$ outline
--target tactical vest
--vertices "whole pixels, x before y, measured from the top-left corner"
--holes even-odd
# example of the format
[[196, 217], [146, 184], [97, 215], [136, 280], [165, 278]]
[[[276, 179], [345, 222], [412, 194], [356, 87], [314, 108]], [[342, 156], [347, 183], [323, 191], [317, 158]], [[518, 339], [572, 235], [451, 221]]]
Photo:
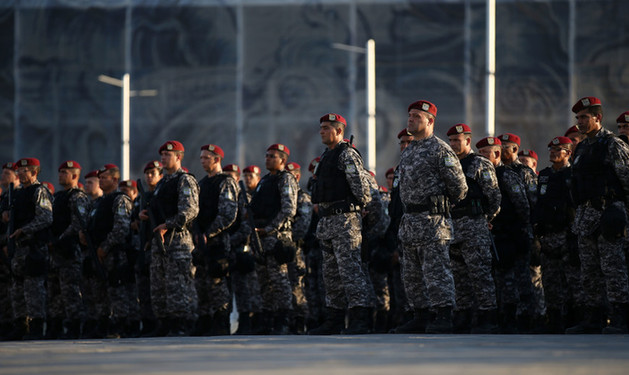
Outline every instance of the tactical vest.
[[253, 213], [253, 217], [257, 225], [262, 226], [268, 225], [273, 218], [281, 211], [281, 193], [279, 187], [279, 183], [284, 173], [290, 173], [284, 170], [274, 175], [270, 174], [265, 175], [260, 181], [252, 196], [250, 203], [250, 208]]
[[118, 196], [124, 193], [117, 191], [103, 196], [96, 203], [96, 205], [90, 214], [88, 229], [94, 246], [97, 246], [105, 240], [107, 236], [113, 229], [114, 219], [113, 207], [115, 201]]
[[483, 157], [475, 153], [472, 153], [460, 160], [463, 171], [465, 175], [468, 191], [465, 198], [455, 205], [453, 212], [460, 210], [465, 211], [467, 216], [479, 215], [487, 211], [487, 208], [489, 204], [487, 198], [483, 193], [481, 186], [475, 179], [467, 176], [467, 172], [475, 158]]
[[509, 187], [504, 184], [504, 175], [509, 167], [502, 165], [495, 168], [501, 194], [500, 212], [492, 222], [495, 228], [504, 226], [508, 229], [516, 229], [523, 224], [519, 217], [515, 206], [509, 197]]
[[62, 234], [71, 223], [72, 219], [72, 214], [70, 204], [70, 200], [73, 195], [82, 192], [77, 188], [71, 188], [73, 189], [60, 191], [54, 194], [53, 207], [53, 213], [52, 234], [56, 237]]
[[165, 222], [167, 218], [175, 216], [178, 212], [178, 188], [181, 177], [187, 173], [183, 172], [178, 172], [177, 175], [167, 181], [164, 179], [159, 180], [150, 202], [150, 207], [156, 220], [156, 224], [158, 225]]
[[316, 168], [315, 173], [315, 178], [312, 193], [312, 202], [315, 203], [345, 201], [348, 203], [358, 204], [359, 202], [354, 196], [348, 183], [346, 178], [345, 171], [338, 168], [340, 154], [349, 147], [348, 143], [342, 141], [334, 149], [325, 151], [321, 158], [319, 163]]
[[198, 215], [196, 219], [196, 225], [200, 231], [206, 231], [211, 223], [213, 222], [218, 214], [218, 204], [221, 184], [223, 183], [228, 176], [222, 172], [211, 177], [205, 176], [199, 183], [200, 192], [199, 195], [199, 202], [200, 202]]
[[606, 202], [611, 202], [619, 200], [624, 200], [624, 194], [622, 186], [611, 165], [604, 162], [608, 151], [608, 146], [613, 135], [605, 135], [607, 136], [597, 138], [596, 142], [589, 144], [589, 142], [585, 141], [579, 143], [575, 152], [575, 161], [572, 166], [573, 180], [573, 194], [575, 202], [577, 205], [590, 201], [596, 208], [600, 209], [606, 206]]
[[36, 211], [36, 206], [33, 200], [36, 190], [41, 185], [38, 183], [36, 184], [32, 184], [25, 188], [15, 189], [14, 192], [13, 202], [14, 206], [14, 228], [17, 229], [21, 228], [26, 225], [34, 219]]
[[535, 211], [535, 222], [542, 233], [552, 233], [564, 230], [573, 220], [576, 212], [572, 206], [570, 191], [571, 169], [572, 168], [568, 167], [554, 173], [550, 167], [540, 171], [538, 181], [538, 195], [537, 205]]

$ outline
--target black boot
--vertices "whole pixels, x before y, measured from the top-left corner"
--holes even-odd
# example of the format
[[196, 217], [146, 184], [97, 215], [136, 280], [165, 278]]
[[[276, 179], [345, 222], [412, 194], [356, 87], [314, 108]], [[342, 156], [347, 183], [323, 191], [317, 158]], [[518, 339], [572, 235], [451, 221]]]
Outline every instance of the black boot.
[[305, 334], [305, 318], [302, 316], [294, 316], [291, 323], [290, 327], [290, 331], [292, 334], [301, 335]]
[[254, 313], [252, 317], [252, 335], [267, 335], [271, 332], [272, 318], [272, 313], [269, 311], [261, 311], [263, 312]]
[[140, 327], [141, 325], [139, 320], [129, 320], [125, 323], [124, 330], [124, 337], [129, 338], [136, 338], [140, 337], [140, 331], [141, 333]]
[[84, 322], [81, 334], [81, 339], [86, 339], [95, 338], [94, 335], [98, 322], [97, 320], [93, 319], [89, 319]]
[[236, 335], [250, 335], [252, 331], [252, 324], [251, 319], [250, 312], [241, 312], [239, 313], [238, 322], [238, 328], [236, 332]]
[[167, 318], [159, 318], [161, 319], [157, 319], [154, 329], [152, 331], [145, 333], [147, 334], [142, 335], [142, 337], [163, 337], [167, 336], [170, 330], [171, 320]]
[[63, 332], [63, 318], [51, 318], [47, 319], [46, 324], [45, 336], [44, 339], [48, 340], [52, 340], [59, 339]]
[[602, 330], [603, 310], [601, 307], [596, 307], [586, 306], [583, 311], [583, 318], [581, 322], [574, 326], [567, 328], [565, 332], [567, 334], [600, 334]]
[[472, 334], [495, 334], [498, 332], [497, 317], [497, 311], [494, 309], [490, 310], [478, 310], [476, 317], [476, 324], [472, 328], [470, 332]]
[[22, 340], [42, 340], [44, 337], [44, 318], [33, 318], [29, 323], [28, 328], [29, 326], [28, 334], [24, 335]]
[[170, 328], [168, 332], [167, 337], [181, 337], [189, 335], [188, 328], [188, 320], [183, 317], [174, 317], [168, 319]]
[[522, 311], [517, 318], [517, 325], [518, 333], [521, 334], [528, 334], [532, 333], [533, 321], [534, 321], [533, 316], [529, 311]]
[[123, 328], [125, 320], [124, 318], [119, 318], [112, 321], [110, 321], [109, 326], [106, 332], [107, 332], [106, 338], [109, 339], [118, 339], [122, 337], [123, 333]]
[[142, 328], [141, 330], [140, 337], [149, 337], [145, 335], [147, 335], [151, 333], [156, 330], [157, 324], [157, 320], [153, 318], [145, 318], [147, 319], [142, 319]]
[[376, 333], [385, 333], [388, 331], [387, 326], [388, 321], [389, 311], [383, 310], [377, 310], [375, 316], [374, 328], [373, 332]]
[[370, 327], [370, 316], [372, 309], [368, 307], [354, 307], [349, 310], [349, 323], [347, 329], [341, 331], [341, 334], [351, 335], [352, 334], [367, 334], [371, 332]]
[[562, 313], [560, 309], [554, 308], [549, 308], [546, 313], [547, 319], [546, 327], [545, 329], [545, 333], [550, 334], [562, 334], [565, 332], [565, 328], [563, 327], [562, 318]]
[[270, 334], [273, 335], [288, 335], [290, 332], [288, 322], [288, 310], [281, 310], [273, 313], [273, 327]]
[[472, 313], [471, 309], [464, 309], [460, 310], [454, 311], [453, 316], [453, 332], [459, 334], [469, 334], [471, 329], [472, 321]]
[[68, 321], [65, 332], [60, 337], [60, 339], [78, 339], [80, 336], [80, 329], [81, 323], [80, 319], [72, 319]]
[[605, 327], [602, 331], [603, 334], [624, 334], [628, 333], [627, 320], [627, 314], [628, 308], [627, 304], [612, 304], [612, 312], [609, 326]]
[[332, 335], [339, 334], [344, 329], [345, 325], [345, 311], [340, 309], [326, 308], [326, 319], [323, 324], [316, 328], [308, 331], [308, 335]]
[[452, 307], [438, 307], [436, 310], [436, 315], [433, 321], [426, 326], [426, 333], [431, 334], [445, 334], [452, 333]]
[[217, 310], [214, 314], [211, 329], [211, 335], [231, 335], [230, 313], [229, 311], [222, 309], [221, 310]]
[[13, 325], [11, 330], [1, 339], [4, 341], [15, 341], [22, 340], [24, 336], [28, 331], [28, 323], [26, 317], [21, 317], [13, 321]]
[[210, 336], [212, 327], [212, 316], [208, 315], [202, 315], [197, 319], [194, 330], [192, 333], [192, 336]]
[[517, 319], [516, 321], [517, 305], [515, 304], [504, 304], [503, 306], [500, 327], [500, 333], [505, 334], [517, 334]]
[[414, 311], [413, 318], [402, 325], [394, 329], [394, 333], [398, 334], [411, 333], [425, 333], [427, 323], [431, 314], [428, 308], [424, 308], [422, 309], [417, 309]]

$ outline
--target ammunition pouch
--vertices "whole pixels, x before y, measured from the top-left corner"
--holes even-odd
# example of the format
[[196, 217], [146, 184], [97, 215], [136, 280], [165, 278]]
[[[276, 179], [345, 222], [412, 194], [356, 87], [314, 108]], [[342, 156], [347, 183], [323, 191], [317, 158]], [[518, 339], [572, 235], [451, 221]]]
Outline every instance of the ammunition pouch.
[[449, 216], [449, 199], [444, 195], [438, 195], [429, 197], [429, 202], [424, 204], [410, 204], [404, 206], [404, 213], [426, 213], [436, 215], [440, 215]]
[[272, 253], [274, 257], [278, 264], [283, 264], [292, 262], [295, 258], [296, 253], [296, 249], [293, 243], [289, 239], [285, 238], [278, 238], [278, 239], [273, 249]]

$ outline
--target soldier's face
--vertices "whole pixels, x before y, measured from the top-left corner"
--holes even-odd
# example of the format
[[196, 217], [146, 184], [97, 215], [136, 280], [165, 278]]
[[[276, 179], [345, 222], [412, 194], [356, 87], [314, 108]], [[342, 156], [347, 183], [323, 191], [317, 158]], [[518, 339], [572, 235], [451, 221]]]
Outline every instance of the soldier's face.
[[156, 186], [162, 176], [159, 169], [155, 168], [152, 168], [144, 172], [145, 180], [148, 186], [152, 188]]
[[254, 190], [257, 186], [261, 178], [259, 174], [246, 172], [247, 173], [243, 173], [243, 178], [246, 186], [248, 190]]
[[400, 151], [403, 151], [410, 143], [414, 138], [410, 135], [402, 135], [404, 136], [400, 137], [399, 143], [400, 147]]
[[89, 195], [95, 195], [98, 191], [100, 189], [99, 178], [95, 177], [90, 177], [85, 180], [85, 192]]
[[25, 186], [29, 186], [31, 184], [36, 180], [37, 176], [36, 174], [27, 167], [19, 167], [17, 171], [18, 178], [21, 184]]
[[549, 161], [552, 163], [558, 163], [563, 164], [569, 160], [571, 153], [572, 152], [562, 147], [556, 146], [551, 146], [549, 149]]
[[3, 168], [0, 177], [0, 183], [5, 186], [8, 186], [12, 181], [14, 184], [17, 179], [16, 173], [11, 169]]
[[131, 198], [132, 201], [136, 199], [138, 195], [138, 192], [136, 188], [126, 186], [122, 186], [119, 190]]
[[280, 155], [279, 151], [275, 150], [270, 150], [266, 152], [265, 159], [265, 165], [268, 171], [277, 171], [281, 169], [282, 169], [283, 163], [284, 163], [280, 156]]
[[387, 186], [390, 191], [393, 187], [393, 183], [394, 179], [395, 176], [394, 173], [389, 173], [386, 177]]
[[579, 130], [582, 134], [588, 134], [598, 129], [600, 123], [601, 115], [594, 115], [588, 112], [588, 109], [585, 109], [578, 112], [576, 116], [577, 122], [577, 126]]
[[160, 155], [162, 164], [165, 169], [170, 170], [175, 168], [179, 165], [178, 164], [179, 159], [177, 155], [174, 151], [169, 151], [163, 150]]
[[414, 108], [409, 111], [408, 115], [407, 124], [407, 131], [414, 136], [422, 138], [426, 134], [427, 129], [434, 121], [429, 114], [423, 111]]
[[625, 135], [629, 136], [629, 123], [619, 123], [618, 125], [617, 123], [618, 129], [618, 134], [621, 135]]
[[514, 160], [514, 156], [517, 155], [518, 148], [516, 144], [514, 143], [508, 142], [504, 142], [502, 145], [502, 160], [506, 160], [509, 161]]
[[322, 143], [328, 146], [338, 143], [339, 139], [338, 140], [341, 130], [334, 127], [331, 122], [325, 121], [320, 124], [320, 130], [319, 132], [321, 137]]
[[215, 170], [219, 164], [220, 162], [219, 158], [217, 156], [210, 152], [206, 150], [202, 150], [200, 156], [200, 161], [202, 166], [204, 170], [208, 173]]
[[569, 133], [567, 136], [573, 143], [573, 149], [584, 137], [584, 135], [576, 132], [571, 132], [573, 133]]
[[106, 193], [109, 193], [117, 189], [118, 180], [114, 178], [109, 171], [105, 172], [99, 173], [99, 185], [102, 190]]
[[537, 162], [534, 158], [526, 156], [519, 156], [518, 158], [521, 163], [529, 167], [534, 171], [536, 171], [537, 166]]
[[61, 186], [65, 187], [71, 184], [73, 175], [72, 174], [69, 169], [61, 169], [58, 173], [58, 181]]
[[498, 166], [501, 160], [501, 155], [500, 150], [498, 147], [494, 146], [486, 146], [488, 147], [483, 147], [479, 149], [478, 150], [480, 154], [490, 160], [494, 166]]
[[448, 136], [450, 145], [453, 150], [457, 156], [465, 155], [469, 152], [471, 143], [471, 139], [464, 134], [455, 134]]

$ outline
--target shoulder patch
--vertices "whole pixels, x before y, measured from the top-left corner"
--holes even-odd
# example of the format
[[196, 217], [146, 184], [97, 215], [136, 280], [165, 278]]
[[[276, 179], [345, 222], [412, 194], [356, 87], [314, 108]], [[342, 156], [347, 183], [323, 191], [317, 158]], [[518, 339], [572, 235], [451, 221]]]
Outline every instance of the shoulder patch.
[[482, 172], [482, 176], [483, 180], [490, 181], [491, 181], [492, 177], [490, 172], [486, 170]]
[[345, 169], [347, 173], [356, 173], [356, 166], [352, 163], [346, 163]]
[[183, 192], [184, 196], [189, 196], [191, 195], [191, 191], [190, 187], [187, 186], [182, 189], [182, 194]]
[[512, 192], [517, 193], [521, 193], [522, 190], [520, 186], [521, 185], [515, 184], [511, 186], [511, 188]]
[[451, 167], [455, 166], [456, 160], [451, 156], [447, 156], [445, 157], [444, 158], [444, 162], [445, 166], [450, 167]]

